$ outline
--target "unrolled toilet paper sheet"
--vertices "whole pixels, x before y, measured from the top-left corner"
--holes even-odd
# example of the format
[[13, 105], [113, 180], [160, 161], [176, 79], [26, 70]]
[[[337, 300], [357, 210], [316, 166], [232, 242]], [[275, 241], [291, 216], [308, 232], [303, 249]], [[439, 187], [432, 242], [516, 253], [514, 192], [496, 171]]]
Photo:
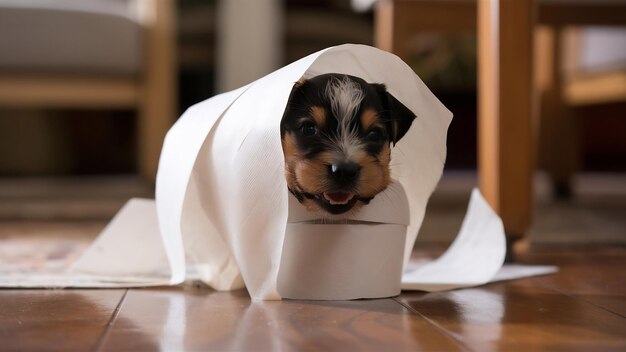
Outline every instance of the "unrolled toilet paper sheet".
[[506, 241], [504, 229], [501, 219], [490, 207], [477, 189], [473, 189], [467, 212], [459, 232], [453, 243], [443, 255], [432, 262], [424, 263], [404, 272], [401, 287], [405, 290], [417, 290], [433, 292], [480, 285], [485, 283], [510, 279], [551, 273], [556, 272], [556, 267], [550, 266], [502, 265], [506, 254]]

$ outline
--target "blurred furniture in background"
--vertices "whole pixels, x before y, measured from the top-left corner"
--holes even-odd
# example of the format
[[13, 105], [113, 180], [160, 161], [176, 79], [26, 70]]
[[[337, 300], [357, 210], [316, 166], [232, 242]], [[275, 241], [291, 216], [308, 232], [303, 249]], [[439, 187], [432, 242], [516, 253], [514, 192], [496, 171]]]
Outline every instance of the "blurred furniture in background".
[[[552, 60], [533, 58], [535, 24], [544, 25], [558, 37], [565, 26], [601, 25], [625, 24], [626, 2], [622, 0], [574, 0], [570, 1], [550, 0], [449, 0], [445, 1], [427, 0], [380, 0], [376, 7], [375, 45], [405, 58], [408, 40], [416, 33], [432, 31], [453, 32], [478, 31], [479, 54], [479, 181], [482, 192], [503, 219], [507, 233], [512, 238], [518, 238], [525, 233], [531, 223], [532, 190], [531, 175], [534, 169], [535, 139], [533, 130], [534, 94], [541, 87], [543, 104], [542, 125], [552, 126], [542, 130], [544, 144], [540, 155], [554, 155], [544, 162], [556, 185], [571, 177], [576, 153], [572, 151], [576, 134], [575, 121], [566, 117], [566, 98], [575, 90], [573, 80], [567, 85], [568, 95], [563, 93], [565, 82], [558, 67], [561, 63], [560, 44], [557, 40], [542, 40], [542, 45], [552, 45]], [[533, 71], [533, 59], [537, 66]]]
[[284, 48], [283, 28], [285, 11], [281, 0], [218, 0], [217, 5], [217, 13], [216, 84], [217, 92], [221, 93], [241, 87], [281, 67]]
[[279, 68], [284, 64], [292, 62], [319, 50], [335, 45], [347, 43], [361, 43], [371, 45], [372, 27], [370, 17], [354, 13], [345, 0], [314, 0], [310, 1], [294, 0], [218, 0], [216, 6], [216, 91], [222, 92], [243, 86]]
[[335, 45], [346, 43], [356, 43], [372, 45], [373, 27], [371, 15], [354, 12], [344, 0], [291, 0], [281, 1], [275, 0], [253, 1], [181, 0], [179, 4], [178, 50], [178, 62], [180, 70], [180, 106], [182, 110], [221, 91], [247, 84], [281, 66], [292, 62], [319, 50]]
[[[560, 17], [547, 17], [555, 22], [536, 31], [536, 70], [537, 87], [541, 94], [541, 118], [539, 122], [540, 135], [538, 160], [539, 164], [551, 177], [555, 196], [560, 199], [569, 199], [572, 194], [572, 180], [575, 173], [580, 169], [582, 152], [581, 143], [581, 127], [582, 123], [573, 108], [626, 101], [626, 28], [606, 25], [626, 25], [626, 2], [622, 0], [621, 5], [621, 13], [625, 15], [620, 18], [602, 17], [592, 17], [599, 14], [590, 10], [588, 18], [581, 15], [563, 23], [557, 22]], [[593, 25], [600, 24], [604, 27], [580, 27], [588, 24]], [[616, 5], [612, 6], [615, 11], [620, 11]]]
[[140, 173], [147, 179], [153, 181], [155, 177], [163, 138], [176, 116], [175, 55], [175, 9], [173, 0], [101, 0], [79, 1], [64, 0], [52, 1], [35, 0], [30, 1], [0, 0], [0, 107], [38, 109], [132, 109], [138, 112], [138, 161]]

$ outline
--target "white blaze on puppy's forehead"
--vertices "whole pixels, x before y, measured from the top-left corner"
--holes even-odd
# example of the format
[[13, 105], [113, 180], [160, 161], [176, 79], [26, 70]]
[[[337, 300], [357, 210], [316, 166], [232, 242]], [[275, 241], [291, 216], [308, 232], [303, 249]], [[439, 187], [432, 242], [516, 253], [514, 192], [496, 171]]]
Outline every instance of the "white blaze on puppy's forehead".
[[353, 120], [364, 98], [364, 93], [359, 85], [348, 77], [344, 76], [341, 80], [335, 77], [331, 78], [326, 87], [325, 93], [330, 102], [332, 112], [339, 124], [340, 128], [347, 130], [351, 121]]
[[356, 153], [362, 150], [363, 146], [359, 139], [357, 128], [350, 128], [350, 124], [354, 119], [364, 98], [364, 93], [359, 84], [345, 75], [342, 79], [332, 77], [327, 84], [325, 94], [330, 103], [332, 113], [338, 123], [338, 135], [335, 143], [345, 159], [350, 159], [354, 157]]

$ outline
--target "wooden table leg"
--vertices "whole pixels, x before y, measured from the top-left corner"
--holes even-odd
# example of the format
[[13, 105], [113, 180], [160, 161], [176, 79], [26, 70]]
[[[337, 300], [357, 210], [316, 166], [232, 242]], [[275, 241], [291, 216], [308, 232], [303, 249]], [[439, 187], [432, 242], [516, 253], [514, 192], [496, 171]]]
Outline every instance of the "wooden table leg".
[[533, 153], [532, 116], [535, 112], [532, 90], [532, 39], [535, 13], [534, 0], [478, 0], [479, 82], [479, 183], [481, 191], [492, 206], [501, 215], [509, 240], [523, 236], [531, 223], [532, 188], [531, 178], [534, 167]]

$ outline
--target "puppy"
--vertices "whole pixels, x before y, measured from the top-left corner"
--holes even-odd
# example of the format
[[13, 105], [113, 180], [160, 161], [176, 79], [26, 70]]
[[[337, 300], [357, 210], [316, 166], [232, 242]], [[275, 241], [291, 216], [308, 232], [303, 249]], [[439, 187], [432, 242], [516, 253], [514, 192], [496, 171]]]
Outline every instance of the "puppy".
[[330, 73], [297, 82], [292, 89], [287, 106], [281, 121], [280, 129], [285, 160], [285, 173], [289, 191], [310, 211], [322, 210], [332, 214], [341, 214], [366, 204], [387, 187], [390, 181], [390, 172], [389, 168], [391, 147], [405, 135], [416, 116], [388, 92], [383, 84], [371, 84], [357, 77], [342, 74]]

